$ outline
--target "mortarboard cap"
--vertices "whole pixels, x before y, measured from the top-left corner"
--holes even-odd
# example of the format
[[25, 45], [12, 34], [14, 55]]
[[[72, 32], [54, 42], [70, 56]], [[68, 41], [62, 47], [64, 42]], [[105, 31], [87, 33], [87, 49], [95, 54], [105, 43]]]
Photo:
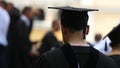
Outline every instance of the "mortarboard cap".
[[120, 24], [116, 26], [116, 28], [115, 26], [111, 32], [110, 30], [110, 32], [107, 36], [109, 37], [112, 42], [112, 43], [116, 44], [120, 43]]
[[62, 26], [77, 30], [85, 29], [87, 25], [88, 19], [89, 17], [87, 13], [89, 11], [98, 11], [98, 9], [92, 9], [82, 8], [68, 7], [49, 7], [47, 8], [53, 9], [57, 9], [61, 10], [61, 15], [60, 13], [61, 18], [61, 22]]

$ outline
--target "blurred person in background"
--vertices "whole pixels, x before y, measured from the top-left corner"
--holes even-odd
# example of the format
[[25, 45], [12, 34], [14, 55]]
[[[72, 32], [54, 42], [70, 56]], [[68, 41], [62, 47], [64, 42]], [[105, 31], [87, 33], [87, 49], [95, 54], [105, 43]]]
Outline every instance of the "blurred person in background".
[[54, 34], [56, 34], [54, 33], [60, 30], [60, 23], [58, 19], [56, 21], [55, 19], [52, 23], [52, 27], [50, 31], [48, 31], [42, 40], [42, 43], [39, 50], [40, 54], [42, 54], [48, 51], [53, 50], [61, 46], [61, 44], [57, 39]]
[[96, 33], [94, 38], [95, 42], [94, 45], [95, 45], [101, 41], [102, 37], [103, 36], [99, 33]]
[[0, 68], [7, 68], [8, 64], [7, 63], [7, 50], [6, 52], [8, 44], [7, 37], [8, 30], [10, 22], [10, 18], [8, 12], [6, 11], [7, 3], [5, 1], [1, 0], [0, 1]]
[[40, 20], [44, 20], [45, 18], [45, 13], [43, 9], [39, 8], [37, 9], [36, 10], [35, 15], [35, 19]]
[[119, 68], [120, 68], [120, 24], [112, 30], [109, 34], [108, 36], [109, 36], [111, 41], [110, 46], [112, 47], [112, 51], [108, 54], [109, 56], [110, 57], [118, 64]]
[[94, 48], [98, 50], [105, 55], [109, 55], [107, 54], [110, 53], [112, 49], [110, 46], [111, 39], [110, 41], [109, 37], [104, 37], [106, 38], [103, 38], [100, 42], [95, 45], [94, 44]]
[[16, 59], [16, 60], [14, 64], [14, 67], [12, 68], [28, 68], [31, 62], [32, 62], [31, 58], [32, 60], [33, 56], [31, 53], [32, 46], [33, 44], [30, 40], [30, 35], [32, 28], [33, 13], [32, 8], [30, 7], [26, 7], [22, 10], [22, 14], [20, 18], [17, 23], [17, 28], [16, 28], [17, 30], [16, 39], [17, 37], [16, 44], [17, 42], [16, 49], [17, 52], [15, 57]]
[[7, 10], [10, 16], [10, 24], [8, 33], [7, 37], [8, 43], [8, 60], [9, 68], [14, 68], [15, 65], [13, 64], [16, 64], [16, 60], [17, 56], [16, 56], [18, 52], [17, 52], [16, 48], [17, 50], [17, 43], [18, 45], [17, 41], [17, 37], [16, 36], [17, 32], [16, 28], [17, 30], [17, 23], [20, 18], [21, 14], [19, 10], [19, 9], [14, 7], [13, 3], [7, 3]]
[[10, 23], [8, 35], [8, 41], [10, 45], [14, 45], [15, 41], [15, 35], [16, 31], [15, 33], [17, 26], [16, 28], [17, 23], [20, 18], [21, 14], [18, 8], [15, 8], [13, 4], [12, 3], [8, 3], [7, 6], [7, 10], [10, 16]]
[[98, 50], [102, 53], [106, 55], [110, 52], [111, 52], [111, 48], [109, 44], [110, 44], [111, 41], [110, 41], [109, 37], [106, 37], [102, 39], [102, 35], [100, 33], [96, 33], [95, 36], [94, 40], [95, 38], [95, 43], [93, 43], [93, 47]]

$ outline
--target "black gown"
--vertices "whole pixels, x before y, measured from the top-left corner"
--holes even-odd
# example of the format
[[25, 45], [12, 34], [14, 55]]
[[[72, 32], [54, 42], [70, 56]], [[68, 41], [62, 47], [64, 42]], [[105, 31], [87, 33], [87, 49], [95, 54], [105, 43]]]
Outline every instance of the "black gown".
[[25, 22], [21, 19], [20, 18], [16, 24], [16, 28], [14, 28], [16, 31], [14, 35], [13, 34], [14, 37], [12, 38], [16, 40], [12, 40], [15, 42], [11, 43], [15, 45], [11, 45], [9, 48], [9, 55], [10, 53], [9, 58], [9, 68], [29, 68], [29, 66], [31, 63], [31, 59], [32, 57], [30, 55], [30, 51], [32, 46], [30, 45], [32, 44], [29, 38], [32, 27], [32, 25], [30, 22], [30, 26], [26, 26]]
[[[112, 59], [100, 53], [101, 53], [94, 49], [94, 48], [91, 47], [73, 46], [71, 47], [77, 59], [77, 61], [79, 62], [79, 66], [80, 68], [119, 68], [117, 66], [115, 63]], [[62, 49], [64, 49], [66, 45], [65, 46], [63, 46], [53, 51], [48, 52], [40, 56], [40, 57], [39, 57], [33, 63], [31, 67], [31, 68], [72, 68], [72, 67], [69, 67], [73, 65], [73, 68], [78, 68], [78, 67], [74, 67], [76, 64], [74, 64], [74, 62], [71, 62], [71, 63], [69, 61], [72, 61], [74, 58], [73, 58], [74, 56], [71, 55], [71, 56], [67, 56], [67, 58], [66, 58], [66, 55], [64, 54], [64, 51]], [[67, 51], [66, 54], [68, 54], [68, 55], [72, 53], [71, 51], [68, 51], [66, 50]], [[91, 51], [91, 48], [92, 48], [92, 51]], [[67, 59], [70, 58], [69, 60]], [[91, 56], [91, 54], [93, 55]], [[89, 62], [88, 60], [90, 60]], [[70, 66], [69, 64], [71, 64]], [[91, 52], [94, 51], [94, 52]], [[90, 53], [92, 53], [90, 54]], [[98, 57], [96, 58], [96, 57]], [[72, 57], [72, 58], [71, 58]], [[73, 65], [74, 64], [74, 65]], [[92, 65], [92, 66], [91, 66]]]
[[16, 36], [14, 35], [16, 35], [16, 31], [18, 20], [19, 20], [21, 15], [19, 10], [17, 8], [13, 8], [13, 10], [8, 12], [10, 16], [10, 23], [8, 32], [7, 37], [9, 47], [14, 47], [15, 45], [16, 40]]
[[46, 33], [46, 34], [42, 40], [42, 42], [41, 46], [39, 50], [40, 54], [42, 54], [50, 50], [52, 49], [50, 48], [56, 48], [60, 47], [60, 43], [57, 39], [52, 32], [50, 32]]
[[108, 57], [112, 58], [118, 65], [119, 67], [120, 68], [120, 55], [112, 55]]
[[16, 8], [13, 9], [13, 10], [9, 12], [10, 18], [10, 23], [8, 32], [7, 36], [8, 46], [8, 52], [7, 50], [8, 54], [8, 62], [9, 66], [7, 67], [12, 68], [16, 68], [16, 66], [17, 60], [16, 62], [17, 58], [17, 54], [18, 54], [16, 50], [18, 49], [16, 49], [17, 45], [17, 41], [16, 43], [17, 37], [16, 38], [17, 30], [17, 26], [18, 20], [19, 20], [21, 15], [19, 10]]

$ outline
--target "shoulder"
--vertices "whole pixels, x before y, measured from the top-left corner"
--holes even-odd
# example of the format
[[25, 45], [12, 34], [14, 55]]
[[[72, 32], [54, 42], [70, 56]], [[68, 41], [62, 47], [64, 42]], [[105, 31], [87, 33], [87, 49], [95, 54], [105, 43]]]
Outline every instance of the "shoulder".
[[[49, 63], [53, 63], [53, 60], [55, 63], [54, 59], [55, 60], [63, 59], [63, 54], [61, 50], [61, 48], [56, 48], [55, 50], [49, 51], [44, 54], [43, 54], [45, 58], [49, 61], [51, 62]], [[57, 64], [57, 61], [56, 62]]]
[[52, 37], [53, 39], [53, 33], [49, 31], [49, 32], [46, 33], [43, 39], [48, 39], [46, 40], [50, 39], [50, 41]]
[[111, 62], [109, 61], [113, 62], [113, 60], [107, 56], [101, 53], [99, 53], [99, 60], [106, 62]]
[[109, 57], [113, 59], [116, 63], [120, 65], [120, 55], [110, 55]]
[[[67, 61], [65, 59], [61, 50], [61, 48], [57, 48], [56, 50], [50, 51], [46, 53], [45, 53], [37, 58], [34, 63], [33, 62], [32, 68], [37, 68], [36, 66], [43, 66], [38, 68], [67, 68], [68, 68], [67, 63]], [[34, 66], [35, 67], [33, 67], [33, 66]], [[47, 67], [44, 67], [45, 66]]]
[[[53, 50], [55, 51], [51, 51], [43, 54], [36, 58], [32, 64], [31, 68], [51, 68], [50, 61], [50, 59], [55, 59], [53, 58], [58, 52], [58, 50]], [[52, 57], [52, 55], [53, 55], [53, 56]]]
[[25, 25], [25, 22], [21, 19], [19, 19], [17, 24], [20, 25]]
[[5, 19], [7, 21], [5, 22], [10, 22], [10, 17], [8, 13], [5, 9], [1, 8], [0, 9], [0, 14], [1, 18]]
[[53, 36], [53, 33], [49, 31], [50, 32], [47, 32], [45, 36]]
[[45, 55], [41, 55], [35, 59], [32, 64], [30, 68], [50, 68], [50, 66], [48, 62], [45, 57]]
[[101, 53], [99, 53], [99, 55], [98, 66], [97, 64], [98, 68], [102, 67], [100, 68], [118, 68], [116, 63], [110, 58], [106, 56]]
[[19, 18], [18, 23], [23, 22], [24, 22], [21, 18], [20, 20]]
[[8, 12], [4, 9], [0, 7], [0, 13], [8, 14]]
[[120, 55], [111, 55], [108, 57], [115, 59], [113, 58], [117, 59], [120, 59]]

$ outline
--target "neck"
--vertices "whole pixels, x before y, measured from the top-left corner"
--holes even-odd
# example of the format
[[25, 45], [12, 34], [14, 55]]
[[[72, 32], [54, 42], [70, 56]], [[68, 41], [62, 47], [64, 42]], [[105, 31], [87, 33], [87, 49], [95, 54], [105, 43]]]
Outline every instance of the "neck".
[[120, 55], [120, 48], [116, 48], [118, 49], [113, 49], [111, 53], [108, 54], [110, 55]]
[[53, 33], [55, 33], [55, 30], [53, 29], [49, 30]]
[[53, 33], [57, 32], [58, 31], [54, 28], [52, 28], [51, 31]]
[[[77, 35], [73, 35], [69, 37], [69, 41], [68, 42], [69, 44], [73, 44], [73, 46], [74, 46], [78, 45], [76, 46], [89, 46], [85, 44], [87, 44], [87, 42], [83, 39], [82, 35], [79, 34], [79, 37], [78, 34]], [[74, 45], [74, 44], [75, 44], [75, 45]]]

